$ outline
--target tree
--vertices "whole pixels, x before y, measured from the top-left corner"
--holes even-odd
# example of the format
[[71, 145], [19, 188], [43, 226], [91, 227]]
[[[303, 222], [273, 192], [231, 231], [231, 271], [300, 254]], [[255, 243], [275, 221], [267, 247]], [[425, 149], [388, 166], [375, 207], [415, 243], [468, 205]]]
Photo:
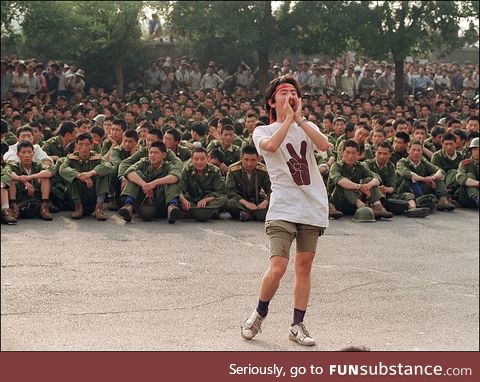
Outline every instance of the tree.
[[429, 52], [436, 48], [447, 50], [463, 46], [467, 41], [473, 38], [478, 40], [478, 30], [472, 25], [466, 34], [460, 35], [460, 29], [459, 25], [462, 18], [477, 17], [478, 11], [478, 2], [474, 1], [385, 1], [380, 3], [371, 1], [363, 1], [359, 2], [351, 2], [345, 9], [345, 15], [349, 17], [350, 38], [356, 42], [359, 51], [374, 59], [384, 59], [391, 53], [395, 66], [395, 97], [397, 101], [403, 100], [405, 79], [404, 68], [404, 61], [407, 56]]

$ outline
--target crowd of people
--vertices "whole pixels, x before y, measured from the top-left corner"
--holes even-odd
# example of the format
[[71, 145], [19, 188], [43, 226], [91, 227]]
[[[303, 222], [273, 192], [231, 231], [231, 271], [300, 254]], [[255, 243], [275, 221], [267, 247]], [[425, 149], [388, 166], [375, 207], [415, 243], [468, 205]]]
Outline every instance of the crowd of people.
[[[233, 75], [212, 60], [203, 71], [199, 63], [186, 57], [157, 59], [130, 84], [125, 95], [92, 85], [86, 88], [84, 71], [75, 64], [51, 60], [45, 65], [35, 59], [21, 60], [11, 57], [1, 61], [2, 138], [1, 213], [3, 223], [15, 224], [19, 218], [39, 217], [50, 221], [57, 210], [71, 210], [73, 220], [92, 214], [100, 221], [106, 220], [105, 208], [118, 212], [125, 221], [131, 221], [136, 213], [140, 219], [167, 218], [168, 222], [190, 218], [200, 221], [218, 218], [223, 211], [242, 221], [264, 220], [272, 191], [268, 172], [252, 140], [253, 130], [271, 122], [271, 114], [258, 90], [258, 73], [242, 61]], [[290, 75], [302, 86], [302, 116], [319, 126], [330, 142], [329, 150], [314, 153], [328, 191], [331, 218], [338, 219], [347, 214], [353, 214], [356, 221], [391, 219], [395, 213], [420, 218], [436, 210], [451, 211], [458, 207], [479, 208], [479, 174], [478, 65], [462, 65], [455, 63], [407, 63], [405, 67], [405, 98], [397, 102], [394, 96], [394, 70], [388, 63], [344, 58], [322, 63], [298, 62], [294, 68], [290, 59], [269, 63], [269, 79]], [[292, 166], [301, 165], [302, 157], [298, 156]]]

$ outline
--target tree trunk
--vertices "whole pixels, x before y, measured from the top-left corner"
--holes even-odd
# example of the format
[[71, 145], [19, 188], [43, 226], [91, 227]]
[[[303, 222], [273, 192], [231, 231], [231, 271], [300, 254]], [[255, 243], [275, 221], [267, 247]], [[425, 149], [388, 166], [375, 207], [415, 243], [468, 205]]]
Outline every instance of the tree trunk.
[[405, 85], [404, 60], [403, 57], [401, 58], [397, 58], [394, 54], [395, 76], [395, 98], [397, 106], [400, 100], [404, 101]]
[[259, 73], [258, 77], [259, 83], [259, 91], [263, 95], [269, 82], [268, 78], [269, 52], [269, 48], [271, 40], [272, 32], [272, 10], [270, 1], [264, 1], [263, 29], [261, 38], [263, 43], [258, 51], [258, 57]]
[[120, 62], [116, 61], [115, 60], [114, 68], [116, 80], [117, 92], [118, 97], [123, 97], [124, 89], [124, 83], [123, 68]]

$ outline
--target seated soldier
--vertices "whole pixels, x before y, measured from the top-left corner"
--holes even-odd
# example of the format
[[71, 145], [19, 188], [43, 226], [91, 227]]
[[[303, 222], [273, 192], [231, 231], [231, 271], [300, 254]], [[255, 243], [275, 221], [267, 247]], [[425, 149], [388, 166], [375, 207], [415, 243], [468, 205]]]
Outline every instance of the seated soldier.
[[431, 163], [441, 169], [446, 174], [445, 181], [448, 193], [447, 198], [450, 203], [452, 199], [458, 186], [456, 178], [460, 163], [464, 159], [463, 154], [455, 150], [456, 142], [456, 138], [454, 134], [449, 133], [444, 135], [442, 149], [435, 152], [432, 157]]
[[124, 175], [128, 181], [127, 185], [121, 194], [125, 199], [125, 205], [119, 211], [119, 213], [125, 221], [130, 222], [132, 219], [133, 206], [135, 203], [140, 204], [146, 199], [156, 207], [156, 212], [164, 216], [167, 211], [168, 223], [173, 224], [179, 216], [178, 201], [179, 193], [177, 183], [180, 178], [180, 173], [174, 165], [165, 161], [167, 149], [163, 142], [153, 142], [150, 146], [148, 154], [148, 158], [143, 158], [135, 164], [128, 168]]
[[424, 123], [419, 123], [422, 121], [417, 120], [414, 124], [414, 129], [412, 135], [412, 140], [414, 140], [419, 141], [422, 145], [422, 146], [423, 157], [430, 161], [433, 154], [433, 152], [428, 149], [424, 144], [427, 136], [427, 128]]
[[[25, 141], [31, 142], [33, 144], [34, 137], [33, 136], [33, 130], [28, 126], [24, 126], [16, 130], [17, 139], [17, 143], [10, 146], [8, 151], [4, 154], [3, 158], [6, 163], [15, 162], [19, 162], [18, 152], [17, 148], [18, 142]], [[34, 145], [34, 152], [33, 161], [42, 163], [47, 166], [53, 166], [53, 161], [38, 144]]]
[[464, 208], [472, 208], [476, 207], [479, 208], [479, 189], [480, 185], [479, 168], [479, 138], [477, 137], [470, 142], [469, 149], [471, 153], [471, 158], [464, 160], [460, 163], [456, 179], [460, 187], [459, 188], [456, 193], [456, 198]]
[[95, 210], [95, 216], [98, 221], [105, 221], [106, 217], [103, 210], [103, 205], [109, 186], [109, 176], [111, 175], [112, 167], [111, 163], [104, 160], [100, 154], [93, 151], [93, 139], [91, 133], [82, 133], [76, 137], [76, 150], [74, 153], [67, 155], [66, 159], [60, 167], [59, 172], [60, 176], [69, 184], [69, 192], [75, 209], [72, 215], [72, 219], [80, 219], [85, 215], [89, 215]]
[[190, 159], [191, 155], [190, 150], [186, 147], [180, 145], [181, 138], [181, 134], [178, 130], [170, 128], [166, 131], [163, 137], [163, 142], [167, 148], [173, 152], [183, 163]]
[[39, 213], [40, 217], [44, 220], [51, 221], [52, 217], [49, 211], [49, 200], [51, 188], [51, 184], [50, 179], [53, 175], [53, 170], [50, 166], [48, 170], [42, 163], [33, 161], [34, 153], [34, 145], [28, 141], [21, 141], [17, 146], [19, 162], [11, 162], [7, 167], [7, 172], [10, 174], [9, 201], [13, 217], [16, 219], [21, 215], [21, 204], [25, 205], [32, 201], [37, 201], [40, 206]]
[[42, 148], [48, 156], [56, 162], [59, 158], [64, 157], [67, 155], [66, 147], [75, 140], [76, 133], [75, 132], [75, 123], [68, 121], [64, 121], [58, 130], [58, 135], [49, 139], [43, 144]]
[[7, 171], [6, 167], [2, 166], [1, 171], [1, 181], [0, 185], [1, 191], [1, 222], [11, 225], [17, 223], [17, 219], [14, 217], [9, 205], [9, 197], [8, 190], [11, 183], [11, 179], [9, 171]]
[[207, 127], [204, 123], [200, 122], [194, 122], [191, 126], [191, 137], [192, 137], [188, 142], [190, 150], [191, 148], [201, 146], [206, 148], [207, 146], [206, 140], [207, 138]]
[[121, 144], [123, 139], [123, 135], [127, 128], [127, 125], [125, 121], [121, 119], [115, 119], [112, 124], [106, 138], [103, 142], [101, 150], [102, 155], [105, 160], [110, 161], [111, 156], [113, 152], [114, 148]]
[[390, 160], [395, 166], [400, 159], [408, 157], [408, 143], [410, 142], [410, 138], [409, 134], [404, 131], [400, 131], [395, 134], [393, 142], [393, 152], [391, 156]]
[[330, 200], [336, 209], [347, 214], [353, 214], [357, 208], [363, 207], [367, 203], [371, 205], [376, 219], [385, 218], [390, 219], [394, 215], [384, 209], [381, 203], [382, 194], [378, 188], [381, 183], [380, 176], [371, 171], [358, 161], [360, 154], [359, 146], [354, 140], [346, 140], [344, 146], [342, 153], [342, 160], [335, 163], [331, 166], [328, 183], [334, 188]]
[[[220, 169], [221, 166], [224, 161], [225, 157], [223, 152], [218, 149], [214, 149], [209, 152], [208, 151], [207, 160], [208, 163], [216, 166]], [[224, 178], [226, 174], [221, 170], [221, 174], [223, 178]]]
[[[222, 208], [224, 207], [227, 199], [225, 195], [225, 185], [222, 179], [219, 167], [207, 163], [207, 151], [202, 147], [197, 147], [192, 152], [192, 158], [191, 162], [187, 163], [182, 171], [179, 186], [181, 207], [183, 211], [187, 212], [198, 221], [207, 220], [210, 213], [214, 216], [218, 217]], [[200, 210], [193, 215], [191, 210], [194, 206], [198, 210]], [[206, 219], [201, 217], [206, 215]], [[204, 211], [208, 209], [212, 211]]]
[[445, 130], [442, 126], [438, 126], [433, 127], [430, 133], [430, 138], [427, 138], [424, 143], [424, 146], [433, 153], [434, 153], [442, 149], [443, 145]]
[[385, 141], [377, 146], [374, 159], [369, 159], [364, 162], [365, 166], [371, 171], [379, 175], [382, 183], [379, 187], [379, 189], [386, 198], [390, 197], [394, 194], [395, 190], [396, 180], [396, 172], [395, 167], [391, 161], [389, 160], [392, 153], [392, 149], [391, 144]]
[[[363, 161], [366, 159], [372, 159], [374, 156], [373, 150], [372, 150], [367, 142], [370, 134], [370, 127], [365, 123], [358, 122], [360, 123], [355, 124], [354, 135], [352, 140], [356, 142], [358, 146], [360, 151], [360, 155], [357, 161]], [[343, 157], [342, 156], [343, 148], [346, 141], [344, 140], [338, 143], [337, 150], [337, 160], [341, 161]]]
[[412, 217], [422, 217], [426, 216], [424, 211], [415, 209], [417, 206], [416, 199], [423, 195], [435, 195], [438, 200], [437, 209], [441, 211], [445, 210], [450, 211], [456, 207], [447, 200], [447, 190], [444, 179], [445, 177], [443, 171], [423, 157], [424, 152], [422, 141], [414, 140], [409, 144], [408, 157], [399, 160], [396, 166], [397, 177], [396, 192], [393, 198], [408, 201], [407, 216]]
[[225, 174], [228, 170], [228, 166], [240, 160], [240, 150], [239, 146], [234, 145], [233, 142], [235, 136], [234, 129], [232, 125], [224, 125], [221, 129], [221, 134], [219, 140], [215, 140], [210, 143], [207, 148], [207, 153], [214, 149], [218, 149], [223, 152], [225, 157], [224, 161], [220, 167]]
[[123, 134], [123, 138], [121, 144], [113, 148], [110, 158], [110, 162], [112, 165], [112, 172], [108, 197], [108, 207], [110, 211], [114, 211], [118, 210], [118, 202], [117, 198], [121, 195], [121, 185], [118, 173], [119, 166], [121, 162], [137, 152], [137, 146], [139, 138], [138, 133], [134, 130], [126, 130]]
[[259, 157], [255, 146], [247, 145], [242, 150], [241, 161], [231, 165], [227, 174], [225, 189], [228, 199], [226, 208], [233, 218], [245, 221], [254, 219], [262, 221], [265, 221], [271, 190], [271, 185], [268, 173], [265, 165], [259, 162]]

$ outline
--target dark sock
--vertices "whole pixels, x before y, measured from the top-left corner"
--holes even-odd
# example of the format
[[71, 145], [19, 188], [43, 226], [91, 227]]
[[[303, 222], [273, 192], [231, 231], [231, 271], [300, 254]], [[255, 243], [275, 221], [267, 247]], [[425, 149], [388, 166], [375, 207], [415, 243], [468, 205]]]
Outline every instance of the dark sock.
[[306, 311], [303, 311], [298, 309], [294, 309], [293, 321], [292, 326], [296, 325], [302, 322], [304, 322], [303, 321]]
[[263, 317], [265, 317], [267, 315], [268, 311], [268, 306], [270, 301], [263, 301], [259, 300], [258, 303], [258, 305], [256, 309], [259, 315], [260, 315]]

